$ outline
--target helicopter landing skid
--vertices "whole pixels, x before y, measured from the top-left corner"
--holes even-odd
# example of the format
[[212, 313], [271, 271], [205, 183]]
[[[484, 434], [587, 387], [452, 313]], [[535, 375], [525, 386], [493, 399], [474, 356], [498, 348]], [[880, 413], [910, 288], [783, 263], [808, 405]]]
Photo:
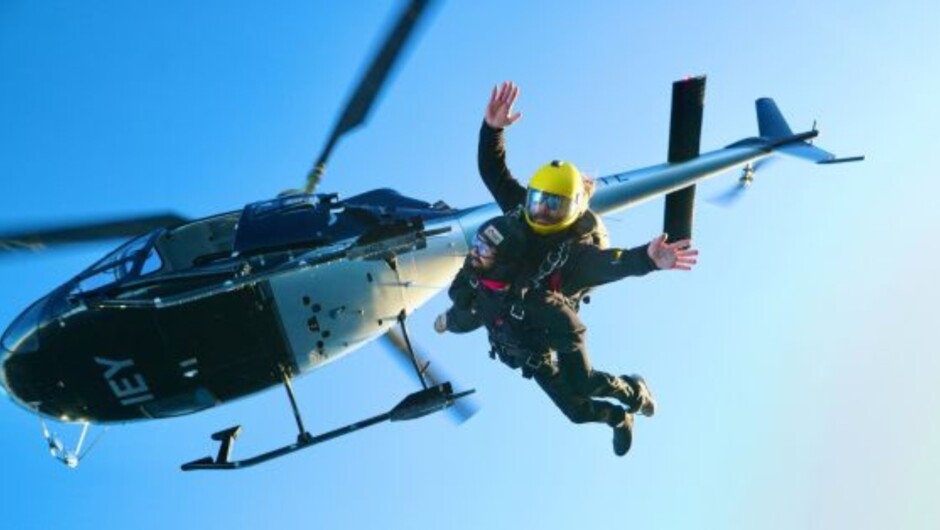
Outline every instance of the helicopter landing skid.
[[236, 426], [213, 434], [212, 439], [220, 442], [219, 451], [215, 459], [209, 456], [181, 465], [182, 471], [203, 470], [230, 470], [248, 467], [281, 457], [294, 452], [385, 421], [401, 421], [415, 419], [445, 409], [461, 398], [473, 393], [473, 389], [455, 394], [449, 382], [444, 383], [420, 390], [407, 396], [388, 412], [315, 436], [304, 430], [289, 383], [289, 379], [285, 375], [285, 380], [300, 432], [296, 442], [265, 453], [241, 460], [229, 460], [235, 440], [241, 432], [241, 426]]

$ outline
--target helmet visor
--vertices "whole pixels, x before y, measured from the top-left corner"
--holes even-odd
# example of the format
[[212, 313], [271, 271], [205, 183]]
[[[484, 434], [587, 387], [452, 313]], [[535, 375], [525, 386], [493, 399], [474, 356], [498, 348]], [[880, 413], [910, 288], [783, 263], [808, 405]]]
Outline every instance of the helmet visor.
[[554, 225], [563, 222], [571, 215], [573, 202], [570, 198], [530, 188], [527, 195], [526, 208], [529, 219], [534, 222], [541, 225]]

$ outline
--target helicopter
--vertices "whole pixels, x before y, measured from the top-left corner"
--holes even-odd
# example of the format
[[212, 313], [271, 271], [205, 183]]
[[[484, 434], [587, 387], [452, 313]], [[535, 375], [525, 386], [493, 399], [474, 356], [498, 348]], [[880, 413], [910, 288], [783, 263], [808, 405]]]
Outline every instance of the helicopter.
[[[31, 232], [0, 234], [0, 249], [7, 250], [105, 238], [130, 237], [128, 241], [26, 308], [0, 337], [0, 382], [16, 404], [37, 416], [85, 425], [110, 424], [174, 417], [194, 413], [279, 385], [285, 386], [298, 427], [297, 440], [272, 451], [240, 460], [231, 460], [233, 445], [242, 430], [236, 426], [211, 435], [219, 444], [218, 455], [183, 464], [183, 470], [246, 468], [381, 422], [408, 420], [459, 406], [470, 391], [456, 392], [415, 355], [407, 331], [406, 318], [440, 291], [458, 270], [479, 224], [501, 213], [495, 204], [458, 208], [408, 197], [384, 188], [346, 198], [314, 192], [337, 140], [361, 124], [430, 1], [410, 1], [337, 122], [302, 191], [248, 204], [242, 209], [191, 221], [175, 215], [158, 215]], [[678, 240], [691, 233], [695, 186], [700, 180], [743, 166], [751, 183], [756, 163], [776, 153], [790, 154], [819, 163], [849, 162], [862, 157], [838, 158], [808, 142], [818, 135], [817, 130], [794, 134], [771, 99], [757, 100], [759, 135], [708, 153], [699, 154], [705, 77], [693, 77], [674, 83], [668, 162], [600, 178], [590, 207], [602, 216], [665, 195], [665, 231]], [[422, 387], [385, 413], [315, 436], [306, 431], [292, 388], [292, 380], [335, 361], [380, 337], [390, 337], [396, 327]], [[72, 468], [80, 459], [80, 447], [68, 452], [49, 435], [50, 452]]]

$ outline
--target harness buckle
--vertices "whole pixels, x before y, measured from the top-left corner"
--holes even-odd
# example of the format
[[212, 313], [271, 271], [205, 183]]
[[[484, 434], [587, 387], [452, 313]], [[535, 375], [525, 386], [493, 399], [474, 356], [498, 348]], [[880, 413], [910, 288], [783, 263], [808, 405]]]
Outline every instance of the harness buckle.
[[527, 379], [537, 375], [547, 376], [551, 377], [557, 374], [557, 367], [554, 358], [551, 353], [531, 354], [525, 361], [521, 368], [523, 377]]
[[544, 355], [531, 354], [525, 361], [524, 366], [534, 371], [536, 371], [544, 365], [546, 364]]

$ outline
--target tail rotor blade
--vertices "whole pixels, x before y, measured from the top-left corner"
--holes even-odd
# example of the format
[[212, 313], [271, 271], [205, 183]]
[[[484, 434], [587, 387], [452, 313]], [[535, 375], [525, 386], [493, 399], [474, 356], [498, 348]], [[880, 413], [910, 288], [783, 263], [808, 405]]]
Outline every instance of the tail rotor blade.
[[743, 195], [748, 186], [738, 183], [731, 188], [717, 196], [710, 198], [708, 201], [722, 207], [730, 207], [736, 204]]
[[740, 200], [747, 188], [749, 188], [757, 172], [764, 169], [777, 162], [778, 158], [774, 157], [766, 157], [747, 165], [744, 169], [742, 175], [733, 187], [715, 197], [708, 199], [711, 203], [724, 207], [730, 207], [736, 204]]

